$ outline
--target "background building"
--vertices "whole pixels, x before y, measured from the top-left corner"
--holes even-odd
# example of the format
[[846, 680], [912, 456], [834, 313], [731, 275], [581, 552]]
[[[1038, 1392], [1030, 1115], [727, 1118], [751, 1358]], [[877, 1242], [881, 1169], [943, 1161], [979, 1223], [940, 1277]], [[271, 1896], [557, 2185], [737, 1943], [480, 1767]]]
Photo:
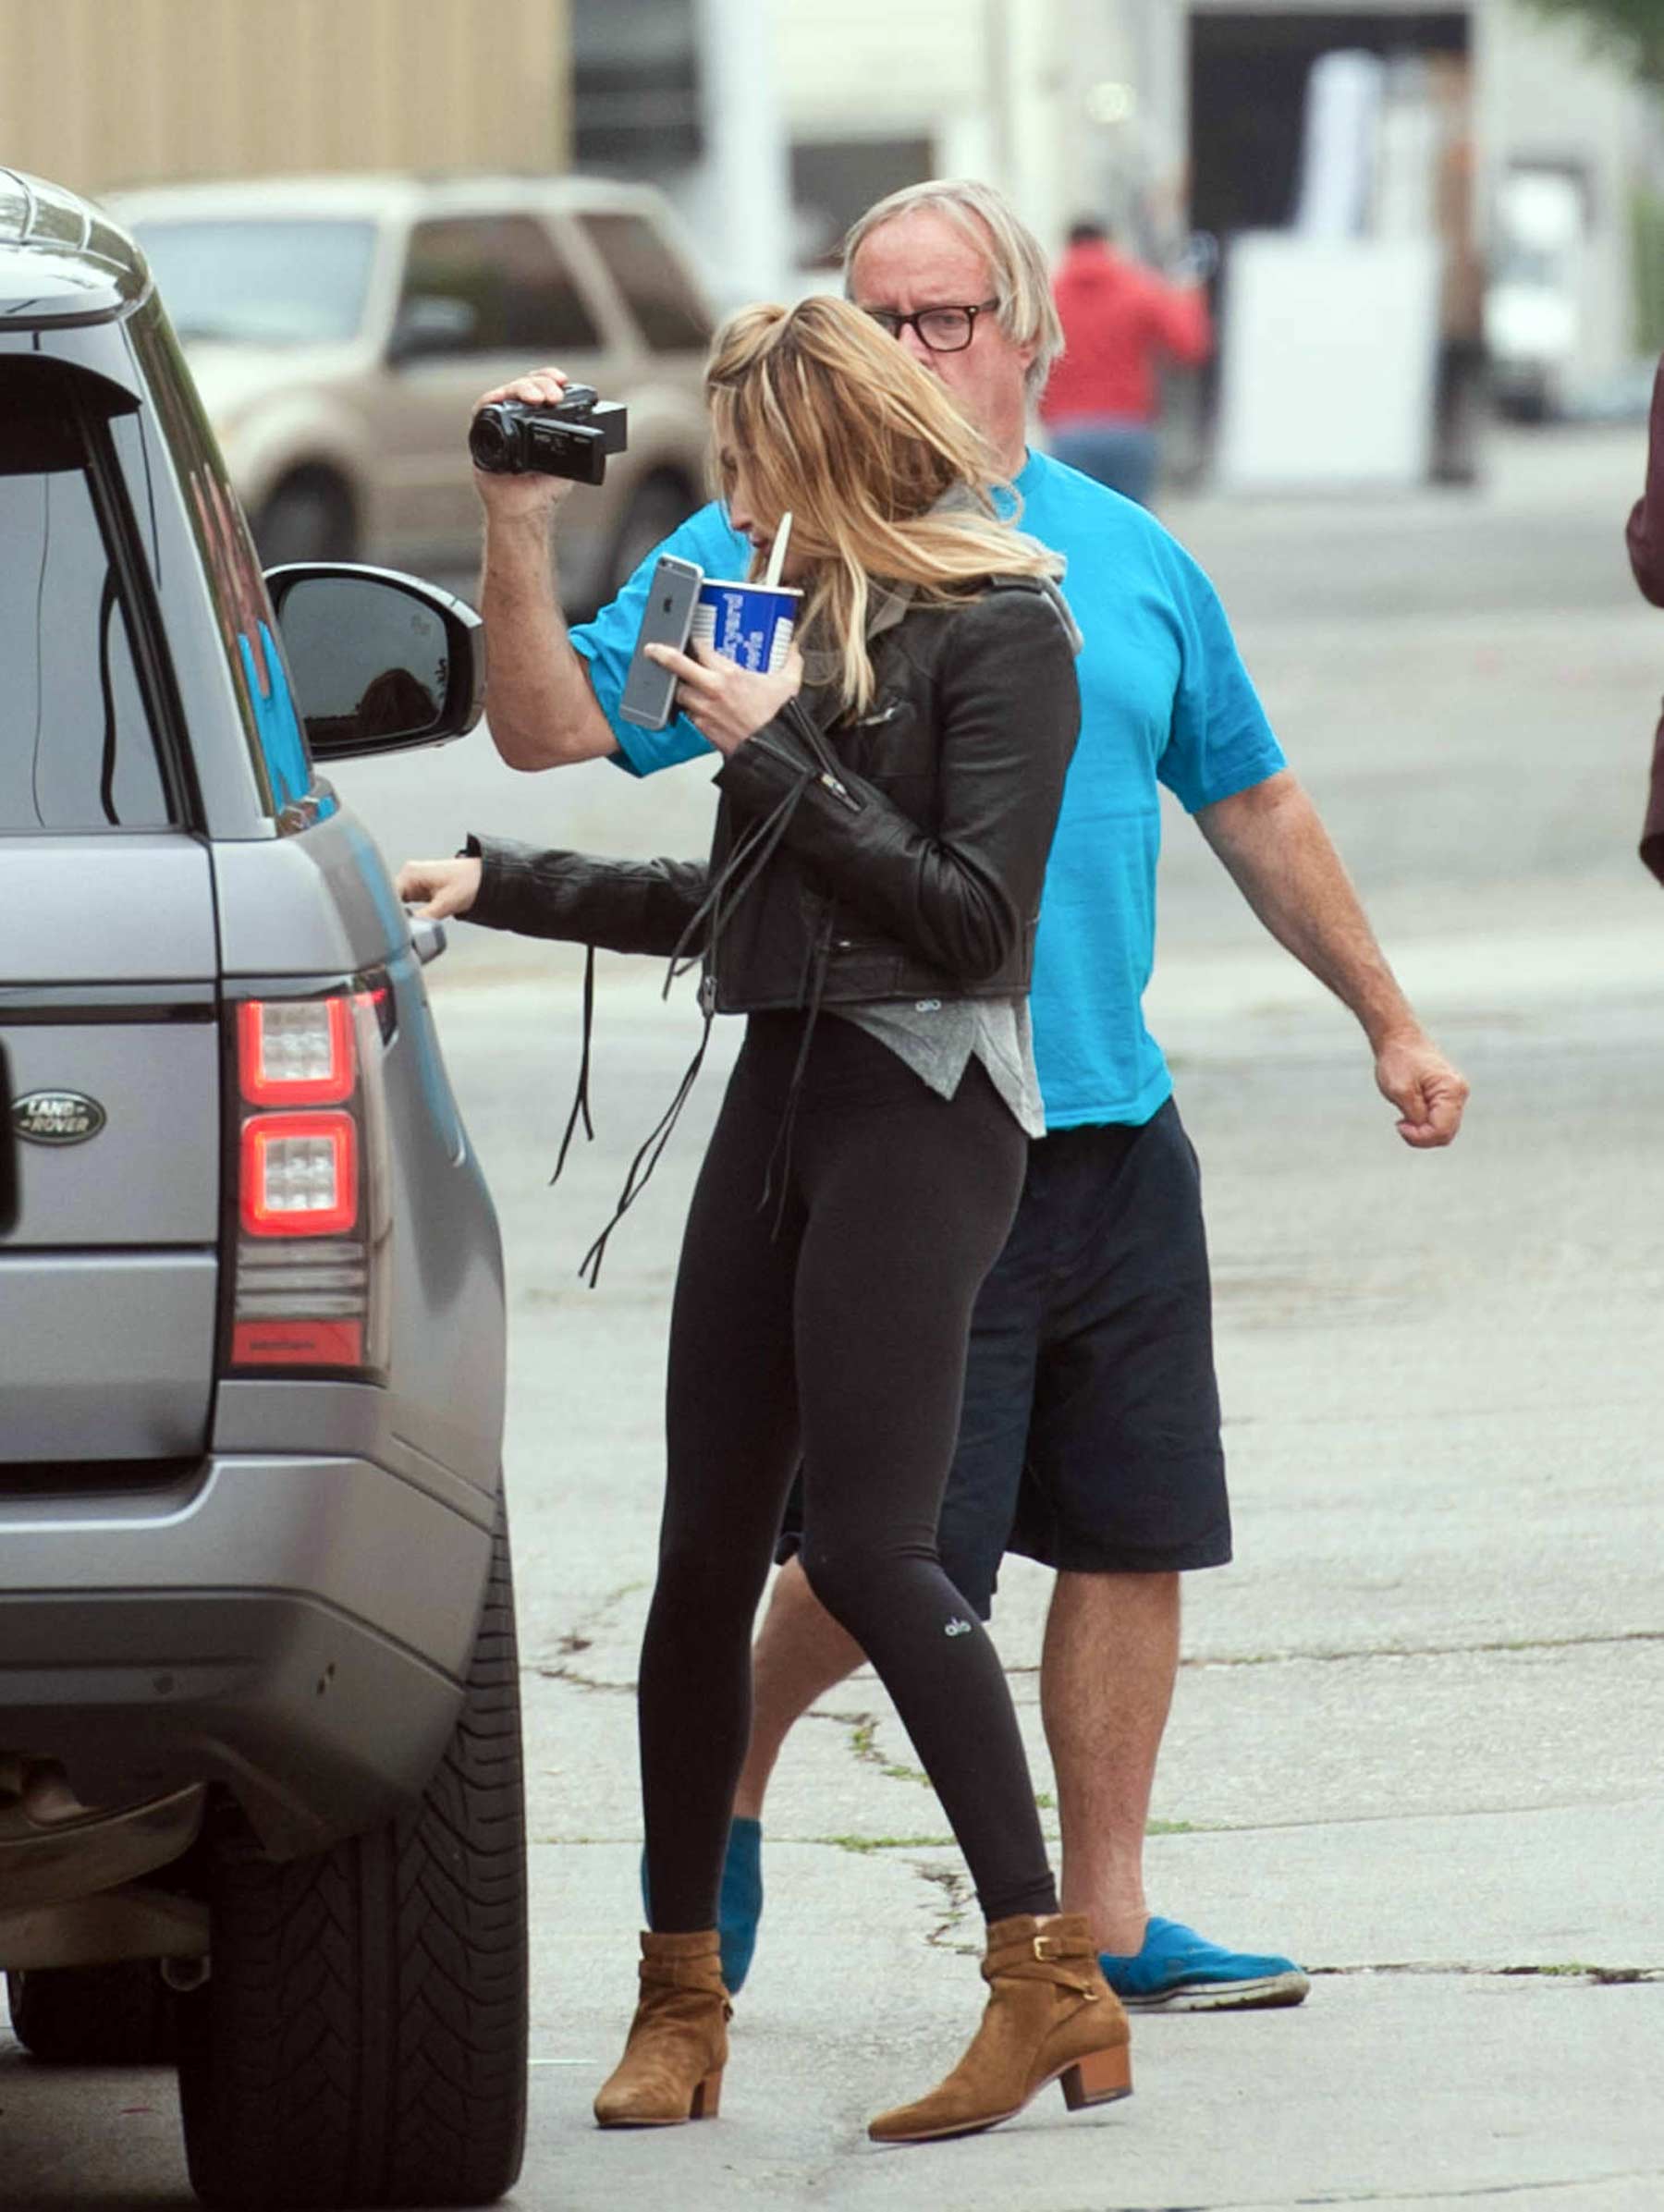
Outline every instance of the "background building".
[[[578, 154], [667, 182], [696, 226], [725, 296], [822, 282], [850, 219], [883, 191], [929, 174], [977, 173], [1004, 186], [1049, 244], [1079, 212], [1100, 211], [1141, 251], [1159, 260], [1177, 251], [1193, 225], [1222, 240], [1292, 226], [1308, 162], [1308, 100], [1314, 65], [1339, 51], [1367, 55], [1381, 71], [1380, 144], [1351, 151], [1371, 183], [1367, 223], [1404, 237], [1421, 224], [1438, 238], [1446, 322], [1483, 323], [1487, 278], [1507, 291], [1489, 306], [1499, 329], [1554, 353], [1554, 399], [1589, 405], [1629, 372], [1648, 334], [1636, 331], [1635, 197], [1660, 181], [1657, 106], [1567, 23], [1550, 23], [1517, 0], [1465, 0], [1436, 8], [1393, 0], [571, 0], [578, 55]], [[1471, 300], [1453, 310], [1452, 255]]]
[[[1066, 51], [1064, 32], [1078, 10], [1058, 0], [570, 0], [576, 82], [576, 160], [650, 177], [671, 189], [706, 249], [718, 293], [732, 298], [822, 283], [849, 222], [877, 196], [932, 174], [975, 173], [1004, 184], [1047, 238], [1061, 231], [1071, 196], [1063, 175], [1081, 58]], [[1097, 12], [1112, 27], [1117, 8], [1108, 0]]]
[[[1359, 238], [1427, 236], [1438, 254], [1439, 356], [1487, 334], [1502, 395], [1521, 413], [1622, 407], [1643, 355], [1664, 342], [1664, 133], [1658, 101], [1597, 57], [1569, 20], [1548, 21], [1520, 0], [0, 0], [0, 159], [88, 189], [184, 177], [345, 169], [594, 171], [651, 179], [672, 192], [721, 304], [825, 284], [850, 220], [881, 193], [930, 174], [974, 173], [1002, 186], [1053, 248], [1074, 215], [1095, 211], [1148, 259], [1168, 260], [1196, 227], [1220, 239], [1221, 359], [1188, 411], [1204, 416], [1232, 361], [1231, 262], [1239, 238], [1293, 230], [1303, 209], [1350, 207]], [[1378, 80], [1367, 111], [1314, 101], [1314, 70], [1340, 53], [1358, 55]]]
[[563, 170], [569, 163], [570, 89], [566, 0], [0, 0], [0, 160], [83, 191], [190, 177], [368, 168]]
[[[1563, 397], [1592, 401], [1633, 363], [1650, 334], [1637, 328], [1636, 204], [1661, 182], [1658, 104], [1565, 21], [1552, 23], [1517, 0], [1475, 0], [1434, 9], [1400, 0], [1286, 0], [1272, 7], [1245, 0], [1120, 0], [1127, 104], [1116, 120], [1082, 124], [1109, 199], [1133, 200], [1139, 188], [1184, 165], [1192, 221], [1228, 242], [1243, 230], [1286, 227], [1296, 214], [1304, 144], [1304, 103], [1314, 62], [1333, 51], [1364, 52], [1388, 66], [1432, 67], [1465, 108], [1471, 150], [1471, 229], [1488, 280], [1529, 266], [1541, 291], [1562, 293]], [[1095, 22], [1105, 10], [1083, 0], [1076, 18]], [[1560, 192], [1531, 190], [1542, 179], [1559, 179]]]

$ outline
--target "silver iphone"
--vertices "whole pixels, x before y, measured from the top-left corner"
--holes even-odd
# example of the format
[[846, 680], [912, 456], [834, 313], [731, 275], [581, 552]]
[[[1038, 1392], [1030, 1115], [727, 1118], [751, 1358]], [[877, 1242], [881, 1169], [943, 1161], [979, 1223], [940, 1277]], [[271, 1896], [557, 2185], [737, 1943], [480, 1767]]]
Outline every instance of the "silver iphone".
[[674, 711], [675, 675], [645, 655], [643, 647], [659, 643], [684, 652], [704, 573], [698, 565], [670, 555], [662, 555], [655, 567], [618, 711], [622, 719], [641, 727], [656, 730], [666, 727]]

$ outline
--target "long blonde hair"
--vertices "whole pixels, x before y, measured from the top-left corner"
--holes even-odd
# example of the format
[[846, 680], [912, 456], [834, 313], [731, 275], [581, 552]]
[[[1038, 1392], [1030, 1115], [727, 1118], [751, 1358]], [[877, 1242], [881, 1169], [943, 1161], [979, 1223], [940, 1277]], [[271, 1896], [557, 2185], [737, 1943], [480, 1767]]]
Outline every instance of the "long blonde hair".
[[[732, 489], [723, 465], [740, 459], [763, 520], [793, 513], [792, 547], [808, 561], [800, 632], [838, 654], [844, 705], [858, 713], [870, 703], [875, 684], [865, 636], [874, 582], [910, 586], [926, 604], [953, 604], [996, 573], [1057, 577], [1062, 562], [1000, 519], [991, 493], [999, 474], [981, 434], [960, 415], [939, 384], [867, 315], [838, 297], [815, 294], [790, 308], [765, 303], [738, 311], [716, 336], [705, 375], [720, 487]], [[971, 495], [961, 508], [933, 511], [957, 485]]]

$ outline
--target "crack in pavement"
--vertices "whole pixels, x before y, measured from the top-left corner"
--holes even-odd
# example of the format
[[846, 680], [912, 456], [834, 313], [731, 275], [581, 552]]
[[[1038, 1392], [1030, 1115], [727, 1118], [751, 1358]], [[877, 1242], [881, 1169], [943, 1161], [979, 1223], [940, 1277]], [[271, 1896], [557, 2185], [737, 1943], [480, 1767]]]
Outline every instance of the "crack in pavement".
[[647, 1585], [638, 1578], [607, 1592], [580, 1617], [577, 1624], [555, 1639], [553, 1648], [558, 1659], [525, 1657], [520, 1664], [521, 1674], [561, 1680], [583, 1689], [607, 1692], [636, 1691], [635, 1679], [622, 1681], [594, 1677], [566, 1662], [591, 1649], [610, 1626], [612, 1617], [622, 1604]]
[[1551, 1962], [1495, 1965], [1450, 1961], [1382, 1961], [1359, 1964], [1307, 1968], [1312, 1977], [1340, 1978], [1383, 1975], [1493, 1978], [1550, 1979], [1600, 1986], [1628, 1986], [1664, 1981], [1664, 1967], [1642, 1966], [1609, 1967], [1582, 1962]]
[[1459, 1656], [1512, 1655], [1664, 1643], [1664, 1630], [1638, 1631], [1583, 1634], [1558, 1638], [1507, 1639], [1474, 1643], [1325, 1650], [1253, 1655], [1197, 1656], [1181, 1661], [1181, 1666], [1194, 1670], [1279, 1665], [1335, 1663], [1358, 1659], [1396, 1659]]
[[850, 1717], [812, 1713], [805, 1717], [836, 1718], [850, 1730], [850, 1750], [857, 1762], [875, 1766], [883, 1778], [913, 1782], [929, 1788], [929, 1778], [923, 1769], [887, 1760], [877, 1745], [876, 1735], [883, 1717], [878, 1712], [864, 1712]]
[[915, 1860], [912, 1868], [921, 1878], [941, 1889], [943, 1917], [926, 1933], [926, 1944], [933, 1948], [947, 1949], [961, 1954], [977, 1954], [983, 1946], [964, 1944], [952, 1940], [970, 1913], [974, 1896], [968, 1874], [952, 1866], [934, 1866]]
[[1121, 2212], [1303, 2212], [1309, 2207], [1425, 2203], [1434, 2205], [1521, 2196], [1549, 2191], [1584, 2190], [1619, 2182], [1664, 2180], [1664, 2169], [1656, 2167], [1560, 2178], [1416, 2190], [1404, 2187], [1287, 2197], [1199, 2201], [1192, 2204], [1167, 2203], [1155, 2206], [1123, 2207]]
[[[1181, 1670], [1198, 1671], [1447, 1656], [1522, 1655], [1664, 1644], [1664, 1629], [1583, 1634], [1558, 1638], [1515, 1639], [1458, 1644], [1357, 1647], [1253, 1654], [1199, 1655], [1181, 1659]], [[833, 1723], [866, 1739], [851, 1744], [857, 1758], [878, 1766], [892, 1778], [923, 1779], [919, 1769], [892, 1766], [871, 1741], [884, 1716], [869, 1711], [849, 1716], [813, 1707], [800, 1718]], [[521, 1671], [597, 1691], [635, 1691], [636, 1680], [593, 1677], [562, 1661], [527, 1659]], [[600, 1631], [611, 1610], [642, 1585], [631, 1583], [606, 1597], [585, 1621]], [[591, 1648], [598, 1637], [579, 1629], [557, 1638], [554, 1650], [572, 1656]], [[1042, 1670], [1035, 1663], [1009, 1665], [1003, 1669], [1009, 1677], [1033, 1677]]]
[[1548, 1802], [1524, 1804], [1511, 1803], [1459, 1806], [1436, 1806], [1407, 1810], [1401, 1807], [1376, 1812], [1355, 1813], [1330, 1812], [1281, 1819], [1266, 1818], [1240, 1823], [1202, 1821], [1155, 1822], [1147, 1832], [1192, 1835], [1202, 1837], [1236, 1836], [1381, 1824], [1503, 1818], [1531, 1819], [1552, 1814], [1589, 1812], [1592, 1803], [1608, 1812], [1619, 1805], [1652, 1804], [1655, 1793], [1638, 1791], [1613, 1798]]
[[635, 1680], [610, 1680], [586, 1675], [576, 1668], [546, 1662], [522, 1664], [521, 1674], [533, 1674], [542, 1679], [560, 1681], [583, 1690], [601, 1693], [635, 1694], [637, 1687]]
[[[1504, 1639], [1485, 1642], [1304, 1650], [1247, 1654], [1195, 1655], [1181, 1658], [1181, 1670], [1192, 1671], [1312, 1664], [1318, 1665], [1361, 1660], [1549, 1653], [1585, 1648], [1664, 1644], [1664, 1629], [1597, 1632], [1556, 1638]], [[1011, 1677], [1038, 1675], [1042, 1670], [1038, 1663], [1008, 1664], [1003, 1670]]]

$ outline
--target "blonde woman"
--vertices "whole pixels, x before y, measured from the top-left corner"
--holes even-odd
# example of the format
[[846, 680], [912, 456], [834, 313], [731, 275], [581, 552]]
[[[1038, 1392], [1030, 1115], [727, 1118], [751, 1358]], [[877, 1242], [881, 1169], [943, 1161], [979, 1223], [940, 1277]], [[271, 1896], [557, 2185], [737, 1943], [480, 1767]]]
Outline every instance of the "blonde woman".
[[928, 2097], [872, 2122], [877, 2140], [917, 2141], [990, 2126], [1058, 2079], [1071, 2108], [1128, 2092], [1127, 2023], [1103, 1981], [1084, 1918], [1059, 1915], [1020, 1736], [997, 1656], [936, 1557], [937, 1510], [954, 1449], [973, 1301], [1017, 1209], [1029, 1135], [1043, 1130], [1025, 996], [1042, 883], [1079, 717], [1072, 626], [1053, 586], [1058, 562], [996, 518], [987, 452], [937, 384], [867, 317], [838, 299], [744, 310], [717, 336], [707, 374], [716, 461], [733, 524], [765, 559], [783, 513], [794, 516], [786, 577], [803, 590], [797, 649], [776, 676], [655, 648], [678, 677], [679, 705], [724, 757], [710, 862], [624, 863], [483, 838], [457, 862], [410, 864], [399, 887], [433, 913], [628, 951], [702, 954], [708, 1008], [748, 1015], [747, 1031], [690, 1210], [673, 1305], [667, 1404], [667, 1478], [657, 1579], [642, 1654], [639, 1708], [651, 1930], [642, 1937], [641, 1998], [623, 2059], [595, 2103], [602, 2125], [667, 2124], [715, 2113], [727, 2047], [716, 1905], [732, 1801], [750, 1731], [750, 1633], [795, 1463], [804, 1464], [803, 1566], [817, 1597], [864, 1649], [891, 1695], [963, 1851], [989, 1925], [985, 2021], [958, 2068]]

